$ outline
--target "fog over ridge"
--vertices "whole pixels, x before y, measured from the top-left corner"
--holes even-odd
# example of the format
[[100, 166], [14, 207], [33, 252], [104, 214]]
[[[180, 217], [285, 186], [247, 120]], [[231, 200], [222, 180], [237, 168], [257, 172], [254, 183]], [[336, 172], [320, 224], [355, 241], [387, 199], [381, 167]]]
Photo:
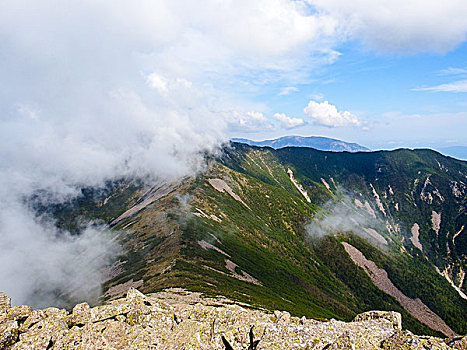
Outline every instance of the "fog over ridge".
[[[374, 206], [370, 206], [370, 201], [347, 190], [340, 186], [337, 190], [337, 196], [324, 203], [306, 227], [308, 237], [312, 240], [319, 239], [331, 235], [350, 232], [372, 242], [375, 245], [384, 250], [387, 248], [389, 239], [385, 237], [388, 233], [387, 228], [389, 223]], [[363, 206], [362, 200], [365, 204]]]

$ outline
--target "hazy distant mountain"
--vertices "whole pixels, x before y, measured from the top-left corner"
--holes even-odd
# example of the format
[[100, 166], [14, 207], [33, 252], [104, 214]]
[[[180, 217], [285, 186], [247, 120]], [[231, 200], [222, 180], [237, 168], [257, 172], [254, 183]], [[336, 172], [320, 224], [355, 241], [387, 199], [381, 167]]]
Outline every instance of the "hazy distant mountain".
[[459, 159], [463, 160], [467, 160], [467, 146], [450, 146], [452, 147], [447, 147], [439, 148], [438, 151], [445, 155], [453, 157]]
[[356, 143], [350, 143], [335, 139], [324, 137], [320, 137], [312, 136], [308, 137], [294, 136], [286, 136], [275, 139], [260, 141], [255, 141], [239, 138], [232, 139], [232, 141], [237, 142], [244, 143], [252, 146], [269, 147], [276, 149], [287, 147], [304, 147], [313, 148], [318, 150], [339, 152], [343, 151], [354, 152], [370, 151], [371, 150]]

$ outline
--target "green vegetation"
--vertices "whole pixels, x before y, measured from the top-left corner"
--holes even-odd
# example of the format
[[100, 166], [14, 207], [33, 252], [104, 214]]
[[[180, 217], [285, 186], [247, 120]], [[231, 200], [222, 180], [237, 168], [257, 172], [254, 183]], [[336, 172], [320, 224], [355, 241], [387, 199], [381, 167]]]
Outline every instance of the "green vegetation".
[[[346, 241], [355, 246], [387, 273], [392, 282], [410, 298], [419, 298], [459, 333], [467, 333], [467, 304], [435, 269], [449, 266], [454, 274], [462, 269], [467, 271], [467, 243], [466, 190], [460, 195], [453, 195], [453, 187], [466, 183], [467, 164], [428, 150], [358, 153], [353, 154], [316, 151], [312, 149], [288, 148], [277, 150], [232, 144], [219, 159], [209, 159], [209, 170], [195, 178], [186, 180], [172, 192], [114, 226], [125, 249], [113, 274], [103, 287], [107, 289], [130, 280], [143, 280], [142, 292], [151, 292], [170, 287], [181, 287], [211, 295], [220, 294], [261, 308], [288, 310], [292, 315], [350, 320], [358, 313], [373, 309], [394, 310], [402, 313], [404, 326], [418, 334], [438, 334], [407, 313], [396, 300], [375, 287], [365, 272], [354, 264], [339, 242]], [[54, 216], [63, 228], [78, 230], [83, 218], [110, 222], [142, 199], [143, 186], [140, 182], [121, 181], [112, 183], [102, 190], [86, 189], [77, 200], [58, 207], [36, 206], [41, 210]], [[346, 205], [352, 205], [354, 197], [368, 202], [377, 219], [391, 230], [381, 234], [389, 239], [389, 246], [382, 250], [353, 233], [333, 232], [319, 240], [310, 239], [306, 226], [325, 203], [339, 201], [345, 195], [352, 198]], [[210, 185], [209, 179], [222, 179], [241, 200]], [[411, 243], [411, 226], [418, 222], [423, 253]], [[295, 178], [312, 199], [310, 204], [289, 179], [288, 169], [292, 170]], [[432, 211], [442, 214], [439, 233], [433, 231]], [[384, 214], [376, 202], [373, 188], [378, 195]], [[251, 282], [245, 276], [251, 276], [257, 284]], [[454, 239], [452, 234], [460, 232]]]

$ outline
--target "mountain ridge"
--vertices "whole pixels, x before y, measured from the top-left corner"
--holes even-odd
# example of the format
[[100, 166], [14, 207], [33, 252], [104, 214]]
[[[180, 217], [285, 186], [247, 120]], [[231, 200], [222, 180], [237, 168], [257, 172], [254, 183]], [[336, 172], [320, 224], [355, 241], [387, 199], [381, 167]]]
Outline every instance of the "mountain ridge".
[[310, 147], [318, 150], [339, 152], [343, 151], [354, 152], [366, 152], [371, 150], [356, 143], [351, 143], [332, 138], [317, 136], [310, 136], [306, 137], [298, 136], [284, 136], [276, 139], [260, 141], [255, 141], [239, 138], [233, 138], [232, 141], [247, 144], [251, 146], [270, 147], [277, 149], [287, 147]]
[[[217, 294], [270, 310], [286, 310], [293, 315], [351, 320], [356, 314], [370, 310], [381, 309], [401, 312], [405, 327], [418, 334], [441, 335], [440, 331], [429, 327], [418, 313], [400, 302], [419, 299], [457, 334], [465, 334], [467, 325], [463, 316], [467, 310], [467, 303], [454, 288], [453, 284], [465, 293], [466, 218], [466, 163], [449, 158], [431, 150], [406, 150], [352, 153], [319, 151], [309, 148], [285, 148], [276, 150], [233, 143], [220, 156], [208, 158], [206, 172], [179, 182], [168, 190], [163, 184], [150, 189], [137, 182], [118, 183], [103, 192], [86, 190], [79, 201], [52, 208], [50, 213], [62, 228], [73, 227], [84, 218], [114, 222], [112, 229], [117, 233], [125, 251], [111, 269], [112, 273], [104, 283], [104, 299], [118, 298], [132, 285], [147, 293], [173, 287], [181, 287], [211, 295]], [[344, 243], [351, 245], [378, 268], [400, 292], [391, 294], [374, 284], [364, 265], [359, 266], [346, 251]], [[317, 237], [321, 229], [326, 233]]]

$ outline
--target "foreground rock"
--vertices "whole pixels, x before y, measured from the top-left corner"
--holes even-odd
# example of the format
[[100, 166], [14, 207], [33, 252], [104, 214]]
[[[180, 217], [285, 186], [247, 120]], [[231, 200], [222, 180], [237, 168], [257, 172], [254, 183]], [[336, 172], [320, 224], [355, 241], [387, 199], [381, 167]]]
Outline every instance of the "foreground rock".
[[91, 308], [85, 303], [76, 305], [71, 312], [54, 308], [34, 310], [26, 306], [11, 307], [9, 298], [0, 292], [0, 349], [188, 349], [349, 349], [467, 349], [467, 337], [445, 339], [415, 336], [411, 332], [402, 330], [400, 313], [392, 312], [372, 311], [358, 315], [353, 322], [346, 323], [334, 320], [323, 322], [309, 319], [292, 317], [286, 312], [276, 311], [272, 313], [250, 309], [247, 305], [220, 298], [203, 298], [198, 294], [179, 289], [173, 289], [147, 296], [131, 288], [125, 298], [116, 300], [104, 305]]

